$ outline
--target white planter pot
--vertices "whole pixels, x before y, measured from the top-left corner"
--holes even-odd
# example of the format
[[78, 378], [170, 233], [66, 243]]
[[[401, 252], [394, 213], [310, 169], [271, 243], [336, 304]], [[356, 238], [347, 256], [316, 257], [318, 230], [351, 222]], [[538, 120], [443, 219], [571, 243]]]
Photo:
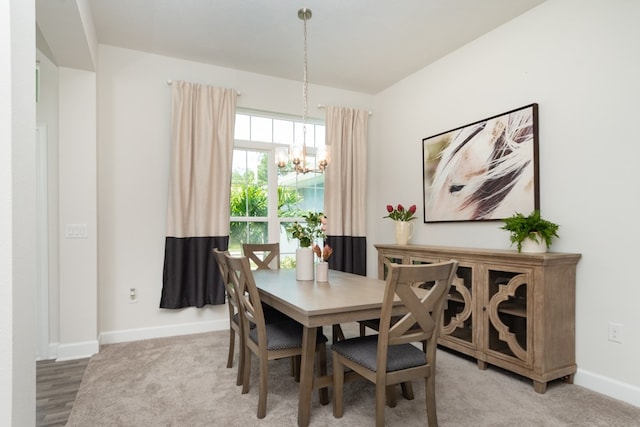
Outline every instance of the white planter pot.
[[312, 250], [309, 246], [305, 248], [296, 248], [296, 280], [314, 280], [314, 255]]
[[546, 242], [539, 236], [537, 236], [538, 242], [528, 238], [523, 241], [521, 245], [521, 253], [543, 253], [547, 252]]

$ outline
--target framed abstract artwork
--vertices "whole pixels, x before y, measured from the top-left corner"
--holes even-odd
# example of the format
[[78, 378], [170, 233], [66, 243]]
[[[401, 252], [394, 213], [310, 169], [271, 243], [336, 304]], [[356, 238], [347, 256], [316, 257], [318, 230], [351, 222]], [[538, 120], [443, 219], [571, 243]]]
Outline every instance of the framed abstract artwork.
[[532, 104], [441, 133], [423, 139], [423, 175], [424, 223], [464, 221], [500, 220], [519, 212], [527, 215], [539, 207], [538, 122], [538, 104]]

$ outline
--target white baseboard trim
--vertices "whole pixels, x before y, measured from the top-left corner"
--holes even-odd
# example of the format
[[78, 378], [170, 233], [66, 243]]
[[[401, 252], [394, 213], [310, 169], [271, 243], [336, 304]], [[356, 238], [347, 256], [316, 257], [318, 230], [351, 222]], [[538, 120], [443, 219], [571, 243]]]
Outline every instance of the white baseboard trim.
[[109, 344], [142, 340], [200, 333], [229, 329], [229, 324], [228, 319], [224, 320], [220, 320], [199, 322], [169, 325], [163, 326], [113, 331], [105, 332], [101, 333], [99, 338], [100, 344]]
[[612, 379], [598, 374], [581, 369], [578, 369], [574, 377], [574, 384], [582, 386], [591, 390], [625, 402], [635, 406], [640, 407], [640, 387], [635, 386]]
[[61, 361], [78, 359], [90, 357], [99, 352], [99, 344], [97, 340], [62, 344], [58, 343], [56, 353], [56, 361]]

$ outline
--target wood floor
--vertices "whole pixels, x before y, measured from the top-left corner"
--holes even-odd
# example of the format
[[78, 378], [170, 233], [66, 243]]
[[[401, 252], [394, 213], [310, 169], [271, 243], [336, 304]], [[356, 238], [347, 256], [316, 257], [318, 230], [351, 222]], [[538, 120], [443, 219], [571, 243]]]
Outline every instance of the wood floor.
[[36, 427], [50, 427], [65, 426], [69, 416], [85, 371], [90, 358], [57, 362], [53, 360], [36, 361]]

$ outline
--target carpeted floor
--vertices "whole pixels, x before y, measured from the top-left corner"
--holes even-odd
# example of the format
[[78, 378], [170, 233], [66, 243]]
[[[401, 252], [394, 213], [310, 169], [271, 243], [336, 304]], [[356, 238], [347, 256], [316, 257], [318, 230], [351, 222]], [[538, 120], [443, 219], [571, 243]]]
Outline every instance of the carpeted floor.
[[[228, 331], [107, 345], [90, 360], [67, 426], [242, 426], [255, 425], [284, 427], [297, 425], [297, 384], [289, 374], [289, 360], [272, 361], [269, 366], [269, 390], [266, 419], [257, 420], [257, 364], [253, 363], [251, 391], [243, 396], [235, 383], [237, 357], [232, 369], [226, 369]], [[492, 367], [484, 371], [478, 369], [474, 361], [439, 349], [437, 364], [437, 398], [439, 426], [618, 426], [623, 427], [640, 426], [640, 408], [595, 393], [579, 386], [557, 381], [550, 383], [545, 394], [536, 394], [529, 380]], [[374, 401], [373, 386], [365, 381], [345, 384], [345, 413], [342, 419], [334, 419], [331, 405], [321, 406], [315, 393], [311, 415], [311, 426], [365, 426], [374, 424]], [[415, 400], [408, 401], [399, 396], [396, 408], [386, 408], [386, 425], [391, 426], [412, 426], [427, 425], [423, 383], [417, 381], [414, 385]]]

